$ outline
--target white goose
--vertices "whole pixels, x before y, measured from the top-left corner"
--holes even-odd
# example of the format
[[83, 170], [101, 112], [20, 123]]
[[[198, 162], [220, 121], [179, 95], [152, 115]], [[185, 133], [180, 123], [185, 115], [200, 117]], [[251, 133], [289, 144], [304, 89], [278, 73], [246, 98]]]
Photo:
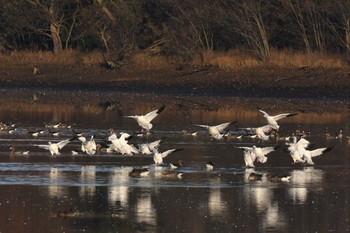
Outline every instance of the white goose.
[[267, 147], [263, 148], [257, 147], [255, 145], [252, 147], [236, 147], [239, 149], [244, 149], [244, 159], [246, 167], [255, 167], [254, 163], [257, 159], [260, 163], [264, 163], [268, 160], [267, 159], [266, 155], [271, 152], [277, 149], [280, 146], [271, 147]]
[[154, 142], [148, 143], [139, 144], [138, 147], [139, 147], [139, 151], [143, 154], [152, 154], [155, 148], [158, 148], [161, 142], [161, 139], [155, 141]]
[[48, 145], [34, 145], [37, 146], [40, 148], [42, 148], [50, 151], [51, 155], [60, 155], [59, 149], [61, 149], [71, 141], [73, 139], [68, 139], [61, 141], [57, 143], [48, 142]]
[[195, 125], [204, 128], [206, 128], [210, 134], [212, 136], [216, 139], [220, 139], [225, 135], [221, 133], [232, 123], [236, 123], [234, 122], [226, 122], [228, 123], [223, 123], [215, 126], [203, 125], [196, 124], [198, 125]]
[[163, 105], [163, 106], [156, 110], [150, 112], [145, 115], [138, 115], [130, 116], [126, 116], [124, 117], [135, 119], [139, 125], [142, 129], [141, 131], [146, 130], [147, 130], [148, 133], [152, 128], [153, 126], [151, 123], [152, 120], [157, 116], [165, 109], [165, 105]]
[[268, 124], [272, 127], [271, 128], [278, 130], [280, 127], [277, 122], [279, 120], [284, 118], [294, 116], [299, 114], [297, 113], [285, 113], [273, 116], [270, 116], [269, 114], [258, 107], [257, 108], [260, 112], [264, 114], [264, 116], [267, 120]]
[[131, 137], [130, 134], [121, 132], [120, 134], [121, 134], [119, 138], [118, 139], [115, 133], [108, 137], [108, 140], [112, 142], [112, 144], [110, 147], [110, 149], [114, 150], [124, 155], [131, 155], [134, 153], [138, 153], [138, 150], [132, 145], [128, 144], [128, 142], [129, 141], [125, 140]]
[[272, 127], [269, 125], [265, 125], [265, 126], [254, 128], [244, 128], [242, 129], [248, 130], [256, 134], [259, 139], [264, 140], [269, 140], [269, 136], [265, 134], [268, 133], [272, 130]]
[[87, 139], [83, 136], [79, 137], [78, 140], [80, 140], [82, 142], [81, 149], [82, 151], [87, 153], [89, 155], [93, 155], [95, 154], [97, 149], [95, 139], [94, 141], [94, 136], [93, 134], [88, 142]]
[[161, 164], [163, 163], [163, 159], [170, 154], [174, 152], [181, 151], [184, 149], [172, 149], [165, 151], [161, 153], [160, 153], [155, 147], [153, 151], [154, 153], [153, 159], [156, 165], [157, 164]]

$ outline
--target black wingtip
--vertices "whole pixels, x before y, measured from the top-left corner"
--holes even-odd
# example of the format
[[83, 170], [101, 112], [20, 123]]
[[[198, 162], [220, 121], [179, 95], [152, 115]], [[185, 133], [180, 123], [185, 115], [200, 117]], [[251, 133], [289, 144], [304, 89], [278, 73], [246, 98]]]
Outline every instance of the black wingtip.
[[280, 145], [276, 145], [274, 148], [274, 150], [276, 150], [280, 148], [282, 146]]
[[259, 106], [255, 107], [259, 110], [262, 110]]
[[158, 110], [156, 113], [159, 114], [164, 110], [166, 106], [164, 105], [162, 105]]
[[239, 121], [236, 120], [235, 121], [231, 121], [230, 124], [235, 124]]
[[291, 113], [288, 115], [286, 116], [289, 117], [294, 116], [300, 114], [297, 112], [295, 113]]
[[179, 149], [175, 149], [173, 152], [183, 151], [185, 149], [181, 148]]
[[68, 140], [70, 141], [72, 141], [79, 138], [76, 136], [75, 136], [70, 139]]
[[329, 148], [325, 148], [327, 149], [322, 152], [325, 153], [326, 153], [332, 150], [334, 148], [332, 147], [327, 147]]

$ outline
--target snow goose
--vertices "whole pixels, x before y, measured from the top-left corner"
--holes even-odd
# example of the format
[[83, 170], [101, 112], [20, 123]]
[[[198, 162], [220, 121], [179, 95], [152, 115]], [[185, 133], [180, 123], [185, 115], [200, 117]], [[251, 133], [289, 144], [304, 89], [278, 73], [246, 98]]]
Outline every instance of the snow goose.
[[268, 160], [267, 159], [266, 155], [275, 150], [280, 146], [271, 147], [267, 147], [263, 148], [257, 147], [255, 145], [252, 147], [236, 147], [239, 149], [243, 149], [244, 151], [244, 159], [246, 167], [255, 167], [254, 163], [257, 159], [260, 163], [264, 163]]
[[201, 125], [197, 124], [196, 126], [203, 127], [201, 128], [206, 128], [210, 134], [212, 136], [216, 139], [220, 139], [225, 135], [221, 133], [231, 124], [236, 122], [236, 121], [234, 122], [230, 122], [224, 123], [214, 126], [205, 125]]
[[145, 129], [149, 133], [153, 126], [151, 123], [152, 120], [156, 117], [165, 109], [165, 105], [164, 105], [160, 107], [160, 108], [150, 112], [145, 115], [140, 115], [126, 116], [124, 117], [135, 119], [139, 125], [142, 129], [141, 128], [142, 133]]
[[94, 135], [92, 135], [90, 139], [91, 140], [87, 140], [84, 136], [78, 137], [78, 141], [79, 139], [82, 143], [81, 148], [82, 151], [87, 153], [89, 155], [93, 155], [95, 154], [97, 149], [95, 140], [94, 139]]
[[48, 142], [48, 145], [34, 145], [37, 146], [40, 148], [44, 148], [42, 149], [49, 150], [51, 154], [52, 155], [60, 155], [59, 149], [61, 149], [69, 143], [72, 139], [68, 139], [61, 141], [57, 143]]
[[277, 122], [279, 120], [288, 117], [294, 116], [300, 113], [285, 113], [273, 116], [270, 116], [269, 114], [258, 107], [257, 108], [260, 112], [264, 114], [264, 116], [267, 120], [268, 124], [272, 127], [271, 128], [278, 130], [280, 127]]
[[248, 130], [255, 134], [256, 134], [257, 137], [262, 140], [269, 140], [269, 136], [265, 134], [268, 133], [272, 130], [272, 129], [270, 125], [265, 125], [265, 126], [253, 128], [243, 128], [244, 130]]
[[150, 154], [154, 153], [152, 151], [156, 148], [158, 148], [161, 142], [161, 139], [154, 141], [150, 143], [146, 143], [140, 144], [138, 145], [139, 151], [143, 154]]
[[153, 151], [154, 154], [153, 159], [156, 165], [157, 164], [161, 164], [163, 163], [163, 159], [170, 154], [178, 151], [182, 151], [184, 149], [172, 149], [165, 151], [161, 153], [155, 148]]

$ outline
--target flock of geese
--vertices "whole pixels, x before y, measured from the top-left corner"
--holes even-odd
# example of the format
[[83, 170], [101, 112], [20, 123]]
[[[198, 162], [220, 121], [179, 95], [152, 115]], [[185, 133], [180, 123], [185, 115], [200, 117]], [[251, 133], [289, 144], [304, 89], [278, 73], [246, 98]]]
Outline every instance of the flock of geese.
[[[112, 129], [106, 143], [96, 143], [95, 139], [93, 135], [87, 138], [80, 134], [76, 134], [73, 138], [64, 140], [57, 142], [48, 142], [48, 144], [40, 144], [35, 146], [49, 151], [52, 156], [60, 155], [60, 150], [72, 141], [77, 140], [81, 141], [81, 146], [80, 150], [72, 150], [72, 154], [86, 153], [88, 155], [94, 155], [98, 152], [111, 153], [119, 153], [123, 155], [131, 155], [140, 153], [142, 154], [153, 155], [154, 164], [158, 166], [166, 166], [170, 168], [163, 172], [163, 176], [174, 176], [181, 177], [182, 173], [173, 170], [182, 166], [181, 162], [178, 164], [164, 164], [163, 159], [172, 153], [183, 150], [181, 149], [171, 149], [161, 152], [158, 150], [162, 139], [147, 143], [135, 145], [128, 142], [134, 136], [124, 132], [118, 133]], [[304, 136], [292, 135], [284, 140], [294, 164], [310, 165], [314, 165], [313, 158], [322, 154], [330, 150], [330, 146], [311, 150], [309, 149], [310, 143]], [[246, 133], [252, 137], [257, 137], [261, 142], [269, 140], [270, 136], [277, 135], [280, 128], [278, 121], [285, 118], [295, 116], [299, 112], [291, 113], [284, 113], [273, 116], [259, 108], [257, 108], [263, 115], [266, 120], [266, 125], [254, 128], [242, 128]], [[280, 145], [274, 146], [261, 147], [254, 145], [250, 147], [247, 146], [235, 147], [244, 151], [244, 160], [246, 168], [251, 168], [255, 167], [255, 163], [266, 163], [268, 159], [267, 155], [280, 147]], [[144, 115], [132, 115], [123, 117], [135, 119], [141, 129], [141, 134], [150, 134], [153, 127], [152, 121], [165, 109], [164, 105], [157, 109], [152, 111]], [[198, 124], [196, 126], [206, 129], [212, 138], [219, 140], [226, 136], [231, 136], [226, 131], [229, 125], [237, 122], [227, 122], [214, 126]], [[139, 177], [149, 175], [149, 168], [134, 168], [129, 175]], [[287, 180], [291, 177], [273, 174], [269, 174], [266, 178], [273, 180]], [[10, 147], [11, 154], [21, 154], [28, 155], [30, 151], [16, 151], [15, 147]], [[56, 125], [45, 125], [49, 128], [71, 128], [69, 125], [58, 124]], [[253, 173], [249, 176], [249, 180], [260, 180], [262, 175]], [[215, 169], [212, 162], [208, 162], [205, 167], [209, 170]], [[5, 124], [1, 123], [0, 128], [5, 129]], [[196, 132], [190, 134], [196, 136]], [[38, 134], [43, 132], [33, 132]]]

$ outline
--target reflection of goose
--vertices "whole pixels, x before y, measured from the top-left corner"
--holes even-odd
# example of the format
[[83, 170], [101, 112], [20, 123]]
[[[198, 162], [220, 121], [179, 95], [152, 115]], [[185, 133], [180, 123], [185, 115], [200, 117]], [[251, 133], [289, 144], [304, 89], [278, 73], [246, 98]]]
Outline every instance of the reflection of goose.
[[95, 195], [96, 189], [95, 183], [96, 181], [96, 166], [94, 165], [85, 165], [81, 167], [81, 183], [83, 184], [80, 188], [80, 195], [82, 196], [86, 195], [91, 196]]
[[212, 217], [217, 217], [221, 219], [227, 212], [227, 205], [225, 201], [223, 200], [220, 186], [221, 182], [220, 178], [213, 178], [209, 180], [210, 187], [209, 191], [208, 204], [209, 212]]
[[276, 230], [279, 232], [284, 232], [286, 228], [285, 229], [286, 221], [286, 217], [283, 211], [279, 209], [278, 203], [271, 203], [271, 204], [266, 210], [264, 213], [264, 217], [262, 218], [263, 224], [262, 222], [262, 227], [264, 228], [263, 232], [269, 231]]
[[38, 146], [40, 148], [42, 148], [50, 151], [51, 155], [60, 155], [59, 149], [61, 149], [71, 141], [73, 139], [68, 139], [61, 141], [57, 143], [48, 142], [48, 145], [35, 145]]
[[224, 135], [223, 136], [222, 131], [226, 129], [231, 123], [236, 123], [234, 122], [226, 122], [228, 123], [223, 123], [219, 125], [214, 126], [204, 125], [198, 125], [197, 123], [197, 126], [204, 128], [205, 128], [209, 131], [210, 135], [214, 137], [216, 139], [221, 139]]
[[299, 113], [285, 113], [273, 116], [270, 116], [269, 114], [258, 107], [258, 110], [262, 113], [263, 113], [265, 118], [266, 118], [268, 123], [271, 127], [272, 128], [278, 130], [280, 127], [277, 122], [279, 120], [288, 117], [294, 116], [298, 114]]
[[135, 212], [136, 217], [136, 221], [139, 223], [146, 223], [153, 226], [156, 226], [156, 213], [155, 209], [152, 204], [152, 200], [151, 195], [144, 190], [144, 191], [141, 197], [137, 199], [137, 201], [135, 206], [136, 214]]
[[140, 115], [128, 116], [124, 116], [126, 117], [135, 119], [139, 125], [142, 129], [142, 131], [145, 130], [149, 131], [148, 132], [152, 129], [153, 125], [151, 123], [152, 120], [157, 116], [165, 109], [165, 105], [163, 105], [163, 106], [156, 110], [150, 112], [145, 115]]
[[121, 168], [115, 168], [112, 173], [109, 179], [110, 183], [108, 187], [108, 200], [109, 202], [112, 206], [119, 205], [122, 207], [127, 207], [128, 205], [128, 198], [129, 188], [128, 184], [130, 179], [129, 174], [130, 170], [131, 169], [123, 167], [119, 167]]
[[313, 167], [306, 167], [302, 169], [296, 169], [290, 172], [291, 176], [292, 176], [291, 181], [293, 185], [288, 190], [288, 196], [295, 202], [305, 203], [307, 199], [308, 190], [311, 186], [313, 191], [321, 191], [322, 189], [323, 188], [318, 189], [316, 188], [315, 190], [315, 186], [318, 187], [316, 186], [322, 187], [322, 185], [321, 184], [324, 178], [324, 171], [320, 170], [321, 169], [316, 169]]
[[62, 173], [59, 169], [55, 167], [51, 167], [50, 169], [49, 176], [50, 184], [48, 187], [48, 193], [50, 197], [62, 197], [67, 193], [65, 193], [67, 190], [67, 186], [63, 186], [58, 184], [59, 182], [59, 178], [63, 179], [62, 178], [62, 174], [59, 173]]

